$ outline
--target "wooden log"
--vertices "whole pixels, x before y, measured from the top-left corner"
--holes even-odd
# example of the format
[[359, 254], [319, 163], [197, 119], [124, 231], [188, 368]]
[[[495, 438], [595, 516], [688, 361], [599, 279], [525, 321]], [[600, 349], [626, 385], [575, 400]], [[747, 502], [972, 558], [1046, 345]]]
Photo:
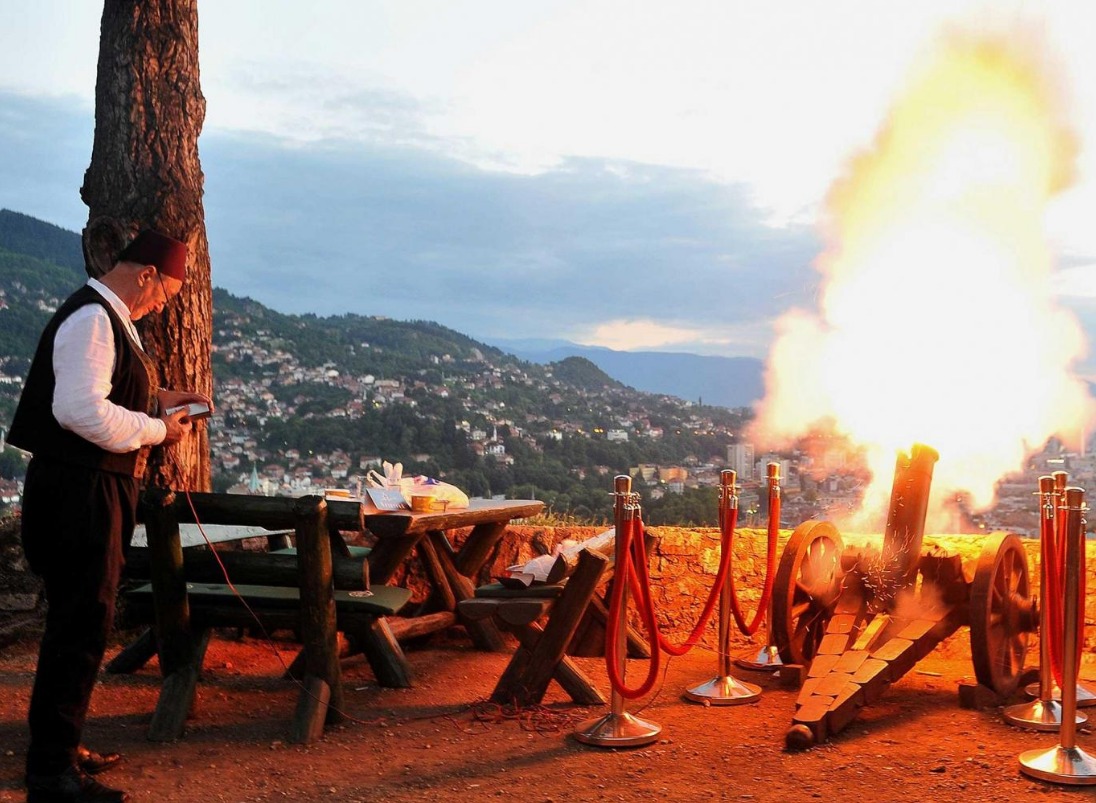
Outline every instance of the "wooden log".
[[123, 648], [105, 667], [106, 672], [112, 674], [132, 674], [144, 666], [157, 652], [157, 644], [153, 628], [146, 628], [143, 633]]
[[[233, 584], [284, 586], [297, 586], [299, 582], [297, 556], [290, 553], [275, 554], [263, 552], [237, 551], [219, 551], [215, 553], [207, 549], [192, 548], [183, 550], [183, 573], [187, 582], [225, 583], [225, 572]], [[333, 556], [332, 563], [334, 588], [342, 590], [365, 590], [369, 588], [369, 570], [367, 558]], [[151, 558], [148, 549], [133, 547], [127, 558], [127, 573], [132, 577], [149, 577]]]
[[434, 600], [444, 611], [456, 611], [456, 597], [444, 571], [436, 547], [431, 538], [427, 537], [421, 540], [417, 545], [417, 549], [420, 560], [429, 580], [433, 586], [431, 596], [420, 610], [420, 615], [428, 612], [427, 608]]
[[190, 624], [190, 616], [178, 523], [174, 513], [175, 493], [165, 489], [156, 488], [147, 490], [142, 496], [141, 507], [145, 515], [150, 558], [150, 578], [152, 583], [156, 631], [161, 673], [166, 678], [178, 669], [192, 663], [194, 645]]
[[462, 575], [472, 578], [476, 577], [482, 567], [491, 556], [505, 532], [508, 522], [490, 522], [475, 525], [455, 558], [454, 563], [457, 569]]
[[412, 676], [410, 667], [397, 639], [388, 625], [386, 617], [377, 618], [369, 627], [355, 631], [353, 635], [370, 665], [378, 684], [387, 688], [410, 688], [412, 684]]
[[[197, 513], [198, 519], [204, 524], [222, 524], [248, 526], [258, 526], [273, 530], [294, 529], [296, 522], [298, 497], [270, 497], [230, 494], [191, 492], [189, 496]], [[329, 506], [329, 519], [333, 527], [340, 530], [361, 531], [364, 527], [364, 509], [361, 503], [353, 500], [332, 500]], [[186, 498], [173, 496], [172, 505], [177, 522], [194, 523], [195, 517]]]
[[[505, 641], [497, 626], [489, 620], [463, 622], [474, 644], [480, 649], [497, 652], [507, 650]], [[457, 602], [474, 597], [474, 587], [471, 580], [459, 572], [449, 554], [441, 550], [435, 550], [445, 578]], [[432, 531], [426, 536], [435, 542], [440, 537], [445, 538], [443, 533]]]
[[316, 676], [310, 675], [305, 678], [294, 716], [289, 742], [300, 744], [310, 744], [322, 738], [325, 720], [332, 709], [331, 688], [325, 680]]
[[[598, 650], [591, 654], [575, 652], [571, 654], [587, 657], [604, 656], [605, 628], [608, 618], [608, 609], [600, 595], [596, 594], [591, 599], [588, 612], [591, 623], [596, 625], [597, 639]], [[649, 645], [641, 633], [629, 624], [627, 628], [627, 654], [629, 658], [638, 659], [647, 659], [651, 657]]]
[[584, 550], [578, 569], [568, 582], [533, 649], [522, 649], [517, 651], [500, 678], [492, 697], [495, 702], [516, 700], [523, 705], [540, 701], [591, 599], [594, 595], [608, 561], [604, 556]]
[[[605, 705], [607, 701], [589, 677], [568, 656], [562, 655], [553, 677], [577, 705]], [[517, 627], [514, 631], [523, 647], [532, 649], [543, 633], [543, 627], [536, 623], [523, 627]]]
[[174, 741], [182, 736], [186, 720], [196, 703], [196, 689], [211, 631], [202, 629], [196, 637], [187, 663], [179, 666], [164, 678], [156, 706], [151, 719], [147, 736], [150, 741], [161, 742]]
[[[299, 578], [301, 634], [306, 656], [306, 673], [329, 686], [327, 714], [327, 722], [332, 723], [340, 721], [343, 704], [343, 692], [337, 642], [337, 623], [332, 581], [331, 547], [327, 532], [327, 503], [320, 496], [306, 496], [295, 500], [297, 558], [299, 562]], [[298, 720], [298, 725], [302, 727], [308, 723]]]
[[430, 634], [457, 624], [457, 616], [454, 612], [444, 611], [417, 617], [390, 617], [386, 619], [387, 624], [394, 637], [399, 641], [403, 641]]

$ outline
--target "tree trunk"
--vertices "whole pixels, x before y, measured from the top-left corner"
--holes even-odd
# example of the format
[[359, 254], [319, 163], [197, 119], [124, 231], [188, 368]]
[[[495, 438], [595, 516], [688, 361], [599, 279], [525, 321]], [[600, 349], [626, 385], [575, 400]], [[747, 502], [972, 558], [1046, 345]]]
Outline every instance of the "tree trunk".
[[[211, 350], [212, 322], [211, 275], [202, 199], [203, 181], [197, 143], [204, 119], [205, 101], [199, 85], [197, 0], [105, 0], [97, 75], [94, 147], [80, 195], [89, 208], [89, 221], [82, 235], [87, 274], [99, 277], [111, 268], [122, 247], [141, 229], [154, 228], [189, 245], [188, 278], [182, 291], [161, 315], [147, 315], [138, 326], [146, 350], [160, 367], [160, 384], [164, 388], [212, 393]], [[195, 433], [177, 446], [153, 450], [146, 479], [150, 485], [208, 491], [210, 484], [209, 444], [205, 424], [195, 424]]]

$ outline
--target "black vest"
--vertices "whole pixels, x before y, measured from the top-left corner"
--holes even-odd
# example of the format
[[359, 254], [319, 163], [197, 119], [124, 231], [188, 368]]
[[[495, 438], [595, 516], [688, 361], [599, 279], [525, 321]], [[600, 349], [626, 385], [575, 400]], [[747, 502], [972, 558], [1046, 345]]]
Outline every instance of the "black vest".
[[125, 453], [109, 452], [61, 426], [51, 412], [56, 382], [53, 367], [54, 340], [59, 327], [76, 310], [88, 304], [98, 304], [106, 310], [111, 324], [115, 346], [115, 358], [108, 401], [130, 410], [152, 414], [155, 410], [157, 383], [151, 361], [131, 338], [124, 323], [106, 299], [90, 286], [85, 285], [66, 300], [50, 320], [42, 334], [8, 435], [8, 442], [35, 455], [63, 462], [135, 477], [143, 477], [149, 446]]

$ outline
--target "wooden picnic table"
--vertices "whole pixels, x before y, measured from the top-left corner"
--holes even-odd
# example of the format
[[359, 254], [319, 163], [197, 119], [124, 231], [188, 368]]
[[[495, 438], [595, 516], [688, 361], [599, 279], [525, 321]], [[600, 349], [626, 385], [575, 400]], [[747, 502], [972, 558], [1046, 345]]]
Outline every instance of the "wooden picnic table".
[[[420, 560], [431, 588], [430, 596], [419, 609], [415, 617], [390, 619], [389, 623], [396, 637], [403, 638], [434, 632], [458, 622], [458, 602], [473, 597], [479, 572], [492, 555], [511, 521], [536, 515], [542, 511], [544, 503], [536, 500], [473, 500], [468, 507], [425, 513], [402, 511], [363, 514], [365, 526], [377, 539], [369, 558], [370, 577], [374, 583], [385, 583], [400, 565], [414, 552]], [[461, 620], [476, 646], [482, 649], [500, 651], [505, 649], [504, 638], [492, 622]], [[469, 527], [473, 528], [458, 550], [454, 547], [449, 534]], [[332, 510], [336, 511], [347, 502], [331, 501]]]

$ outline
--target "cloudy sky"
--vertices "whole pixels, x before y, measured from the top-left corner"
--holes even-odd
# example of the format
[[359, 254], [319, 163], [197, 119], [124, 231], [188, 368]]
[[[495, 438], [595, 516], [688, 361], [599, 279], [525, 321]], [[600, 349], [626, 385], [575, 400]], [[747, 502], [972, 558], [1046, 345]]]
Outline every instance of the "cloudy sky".
[[[1061, 299], [1096, 327], [1096, 225], [1096, 46], [1096, 4], [1086, 2], [786, 1], [515, 0], [201, 0], [199, 11], [201, 78], [209, 109], [200, 144], [214, 284], [287, 312], [355, 313], [431, 319], [482, 339], [563, 339], [609, 346], [765, 357], [779, 314], [815, 302], [819, 203], [856, 153], [870, 144], [915, 64], [933, 49], [948, 25], [1041, 37], [1056, 65], [1081, 145], [1077, 182], [1047, 213]], [[87, 217], [77, 192], [90, 157], [100, 3], [65, 0], [0, 1], [0, 205], [79, 231]]]

